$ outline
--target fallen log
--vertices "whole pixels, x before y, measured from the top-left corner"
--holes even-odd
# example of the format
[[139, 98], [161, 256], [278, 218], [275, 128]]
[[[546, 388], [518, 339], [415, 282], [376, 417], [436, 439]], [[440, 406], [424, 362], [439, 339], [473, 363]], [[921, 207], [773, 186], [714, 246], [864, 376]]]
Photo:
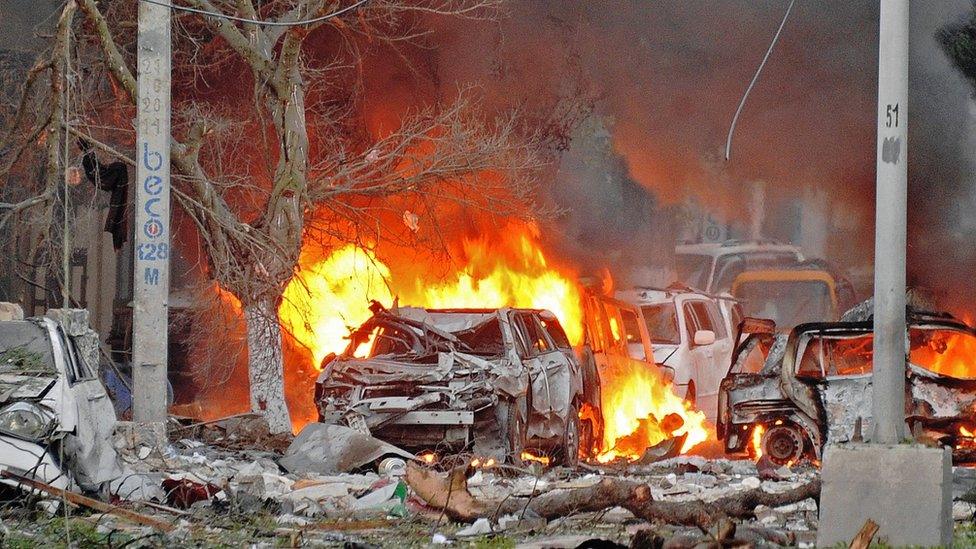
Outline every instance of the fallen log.
[[110, 514], [129, 521], [154, 528], [163, 532], [171, 532], [176, 528], [174, 524], [156, 519], [131, 510], [122, 508], [70, 491], [64, 490], [30, 478], [21, 476], [6, 470], [0, 470], [0, 477], [11, 479], [26, 487], [50, 494], [56, 497], [73, 504], [90, 508], [105, 513]]
[[647, 521], [708, 528], [725, 518], [753, 518], [756, 505], [776, 507], [812, 498], [819, 499], [820, 479], [784, 493], [771, 493], [756, 489], [724, 497], [712, 502], [671, 502], [654, 500], [649, 487], [643, 483], [622, 479], [606, 478], [591, 486], [580, 488], [556, 489], [531, 498], [519, 497], [507, 498], [501, 501], [483, 501], [472, 496], [467, 487], [467, 464], [454, 468], [446, 476], [412, 462], [407, 465], [406, 481], [419, 497], [432, 507], [442, 510], [450, 519], [461, 522], [470, 522], [483, 517], [497, 519], [500, 515], [530, 513], [549, 520], [579, 513], [599, 511], [618, 506]]

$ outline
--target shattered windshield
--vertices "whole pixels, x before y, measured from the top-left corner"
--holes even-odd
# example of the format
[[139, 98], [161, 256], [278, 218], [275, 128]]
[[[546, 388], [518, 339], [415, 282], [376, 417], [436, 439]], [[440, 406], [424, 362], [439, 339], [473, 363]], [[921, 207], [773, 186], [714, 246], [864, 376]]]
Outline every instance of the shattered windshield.
[[710, 273], [712, 260], [711, 256], [690, 254], [677, 254], [675, 257], [675, 264], [678, 280], [693, 288], [705, 289], [707, 284]]
[[433, 328], [432, 326], [413, 321], [411, 325], [393, 316], [384, 319], [376, 325], [363, 342], [359, 345], [353, 354], [356, 358], [411, 355], [418, 356], [432, 356], [441, 351], [449, 351], [452, 347], [456, 350], [476, 355], [496, 356], [504, 353], [504, 343], [500, 325], [497, 316], [491, 316], [488, 320], [462, 330], [450, 333], [457, 341], [449, 341], [441, 334], [425, 331], [422, 327]]
[[[976, 336], [966, 331], [937, 327], [910, 327], [909, 332], [910, 348], [909, 361], [914, 365], [938, 375], [960, 379], [976, 379]], [[871, 373], [873, 364], [873, 333], [868, 332], [860, 334], [814, 335], [807, 340], [797, 367], [797, 376], [811, 377], [862, 375]]]
[[833, 305], [829, 286], [822, 281], [749, 281], [738, 285], [735, 292], [735, 297], [740, 300], [746, 316], [769, 319], [774, 320], [778, 328], [789, 328], [808, 322], [820, 322], [832, 320], [833, 312]]
[[976, 336], [966, 331], [943, 328], [928, 328], [914, 327], [909, 330], [910, 348], [909, 360], [913, 364], [936, 374], [961, 379], [976, 379]]
[[655, 344], [663, 344], [676, 345], [680, 343], [680, 335], [675, 305], [671, 302], [659, 304], [642, 306], [641, 309], [651, 341]]
[[21, 374], [42, 373], [52, 373], [56, 372], [52, 349], [46, 331], [42, 327], [27, 321], [6, 321], [0, 323], [0, 372]]

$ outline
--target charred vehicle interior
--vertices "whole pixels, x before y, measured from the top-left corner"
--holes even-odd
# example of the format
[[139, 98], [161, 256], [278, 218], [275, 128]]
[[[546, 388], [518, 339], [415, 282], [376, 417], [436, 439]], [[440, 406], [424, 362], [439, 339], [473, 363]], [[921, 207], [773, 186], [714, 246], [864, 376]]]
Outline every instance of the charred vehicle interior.
[[540, 451], [571, 465], [577, 462], [581, 445], [592, 437], [592, 426], [578, 417], [581, 407], [597, 388], [585, 373], [563, 329], [551, 311], [522, 309], [426, 309], [403, 307], [388, 310], [374, 302], [373, 316], [351, 334], [349, 345], [341, 356], [328, 355], [316, 384], [315, 398], [321, 422], [344, 425], [412, 451], [431, 451], [437, 454], [469, 448], [476, 456], [519, 464], [527, 450]]
[[[734, 353], [731, 368], [721, 385], [717, 433], [729, 453], [745, 452], [768, 455], [775, 463], [787, 464], [805, 458], [818, 460], [825, 443], [862, 440], [871, 433], [873, 329], [871, 321], [801, 324], [788, 334], [776, 333], [774, 323], [750, 318], [743, 324], [747, 336]], [[976, 330], [946, 314], [915, 312], [909, 315], [909, 358], [906, 373], [906, 421], [916, 439], [928, 439], [952, 447], [955, 462], [971, 462], [976, 453], [973, 433], [976, 429]]]

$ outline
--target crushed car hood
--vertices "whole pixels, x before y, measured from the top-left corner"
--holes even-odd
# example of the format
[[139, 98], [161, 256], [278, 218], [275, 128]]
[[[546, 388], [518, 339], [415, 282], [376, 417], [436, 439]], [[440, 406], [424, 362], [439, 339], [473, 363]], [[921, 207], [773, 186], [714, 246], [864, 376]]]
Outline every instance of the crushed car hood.
[[429, 384], [442, 382], [454, 377], [485, 373], [497, 373], [505, 367], [504, 361], [489, 361], [479, 357], [459, 352], [442, 352], [437, 354], [436, 363], [423, 363], [377, 357], [364, 359], [356, 358], [336, 358], [322, 375], [322, 379], [365, 385], [375, 385], [411, 383]]

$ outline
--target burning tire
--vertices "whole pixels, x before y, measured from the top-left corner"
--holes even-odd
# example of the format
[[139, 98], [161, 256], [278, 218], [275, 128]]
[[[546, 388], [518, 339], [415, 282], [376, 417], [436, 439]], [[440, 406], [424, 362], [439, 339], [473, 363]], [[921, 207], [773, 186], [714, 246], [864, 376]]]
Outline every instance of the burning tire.
[[778, 464], [783, 465], [796, 462], [803, 457], [806, 446], [806, 436], [798, 427], [788, 424], [771, 426], [763, 435], [761, 443], [763, 455], [768, 456], [770, 460]]

